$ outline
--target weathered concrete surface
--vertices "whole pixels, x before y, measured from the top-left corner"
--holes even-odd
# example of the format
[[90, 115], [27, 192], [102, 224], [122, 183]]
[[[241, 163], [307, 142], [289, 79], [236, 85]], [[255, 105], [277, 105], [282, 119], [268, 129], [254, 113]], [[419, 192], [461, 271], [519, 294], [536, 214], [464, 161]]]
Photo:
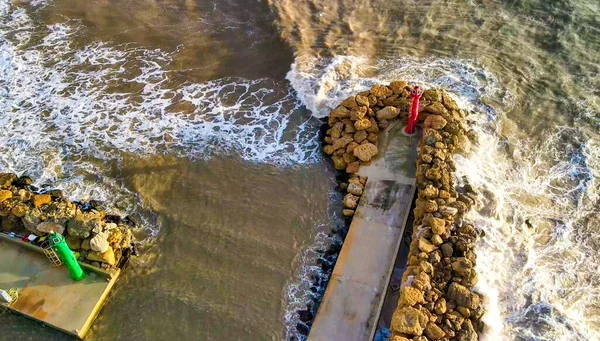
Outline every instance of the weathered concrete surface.
[[11, 240], [6, 235], [0, 235], [0, 288], [7, 290], [12, 287], [18, 288], [19, 294], [18, 300], [9, 306], [10, 310], [36, 320], [80, 338], [84, 337], [101, 308], [110, 290], [118, 278], [120, 272], [116, 271], [111, 275], [99, 269], [92, 271], [90, 267], [85, 267], [86, 276], [84, 280], [77, 282], [71, 280], [65, 267], [53, 267], [37, 247], [17, 241]]
[[361, 167], [360, 175], [368, 176], [369, 178], [344, 243], [309, 336], [309, 341], [365, 341], [373, 338], [384, 298], [409, 211], [412, 203], [415, 190], [415, 169], [416, 147], [419, 140], [418, 136], [410, 137], [404, 136], [401, 132], [402, 127], [398, 124], [388, 128], [387, 132], [380, 135], [380, 156], [367, 167]]

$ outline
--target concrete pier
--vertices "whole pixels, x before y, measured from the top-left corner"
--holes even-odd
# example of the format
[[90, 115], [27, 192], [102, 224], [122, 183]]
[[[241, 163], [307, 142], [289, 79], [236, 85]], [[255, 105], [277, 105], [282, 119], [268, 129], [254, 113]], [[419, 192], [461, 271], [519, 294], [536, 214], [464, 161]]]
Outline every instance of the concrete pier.
[[368, 180], [350, 227], [324, 296], [309, 335], [308, 341], [364, 341], [373, 339], [390, 278], [392, 272], [415, 191], [415, 177], [416, 149], [420, 136], [407, 137], [403, 133], [401, 123], [397, 121], [379, 136], [379, 156], [369, 167], [361, 167], [360, 175], [367, 176]]
[[12, 287], [17, 287], [19, 294], [17, 301], [7, 307], [11, 311], [26, 316], [79, 338], [84, 338], [94, 320], [97, 316], [109, 293], [119, 276], [119, 270], [108, 272], [80, 262], [87, 277], [77, 283], [70, 279], [67, 269], [63, 266], [56, 267], [52, 266], [39, 247], [16, 240], [0, 233], [0, 288], [7, 290]]

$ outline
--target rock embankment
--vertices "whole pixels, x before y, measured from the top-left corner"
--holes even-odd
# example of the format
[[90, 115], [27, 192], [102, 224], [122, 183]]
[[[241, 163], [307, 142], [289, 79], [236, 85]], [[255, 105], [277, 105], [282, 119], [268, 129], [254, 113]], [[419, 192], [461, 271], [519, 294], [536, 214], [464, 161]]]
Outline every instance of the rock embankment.
[[78, 260], [106, 269], [123, 266], [126, 260], [134, 249], [134, 239], [132, 230], [138, 227], [131, 219], [107, 214], [98, 202], [72, 202], [64, 198], [60, 190], [40, 190], [33, 186], [30, 178], [25, 176], [19, 177], [10, 173], [0, 173], [0, 231], [26, 235], [33, 234], [42, 237], [53, 231], [64, 235], [69, 248], [79, 255]]
[[[481, 317], [484, 313], [481, 296], [471, 289], [477, 282], [477, 275], [475, 271], [476, 255], [473, 250], [475, 241], [479, 233], [473, 224], [464, 220], [464, 216], [477, 202], [477, 193], [468, 185], [457, 189], [454, 180], [454, 153], [468, 153], [472, 141], [476, 141], [476, 134], [466, 126], [465, 119], [466, 115], [445, 91], [432, 89], [424, 91], [420, 104], [418, 121], [424, 130], [418, 148], [417, 170], [416, 179], [418, 189], [414, 212], [415, 220], [407, 267], [403, 275], [399, 301], [391, 323], [392, 341], [438, 341], [475, 341], [483, 328]], [[387, 86], [377, 85], [369, 90], [348, 98], [330, 113], [323, 152], [331, 157], [335, 168], [350, 174], [349, 194], [344, 198], [344, 215], [351, 216], [362, 191], [350, 192], [352, 182], [364, 184], [356, 174], [362, 166], [368, 165], [378, 152], [378, 133], [389, 126], [391, 120], [407, 118], [411, 103], [410, 94], [414, 89], [406, 82], [398, 81]]]

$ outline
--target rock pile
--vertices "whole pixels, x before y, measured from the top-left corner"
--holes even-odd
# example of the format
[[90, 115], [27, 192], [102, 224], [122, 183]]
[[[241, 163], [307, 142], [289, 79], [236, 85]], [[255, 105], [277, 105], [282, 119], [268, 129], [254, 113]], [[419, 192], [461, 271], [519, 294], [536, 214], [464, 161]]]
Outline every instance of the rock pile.
[[478, 196], [470, 186], [456, 189], [453, 174], [455, 167], [453, 156], [455, 152], [462, 153], [468, 152], [470, 145], [469, 136], [474, 137], [474, 131], [469, 131], [464, 122], [465, 115], [445, 92], [430, 89], [423, 94], [429, 102], [423, 124], [423, 135], [419, 143], [416, 178], [418, 190], [414, 213], [415, 220], [407, 267], [403, 275], [399, 302], [392, 319], [391, 330], [393, 334], [391, 341], [425, 340], [458, 341], [476, 341], [484, 325], [480, 319], [484, 313], [481, 296], [470, 289], [478, 282], [475, 270], [476, 258], [474, 243], [479, 233], [471, 223], [464, 221], [464, 216], [478, 201]]
[[92, 201], [83, 203], [70, 201], [64, 198], [60, 190], [48, 190], [40, 191], [32, 185], [32, 180], [27, 176], [18, 177], [14, 174], [8, 173], [0, 173], [0, 231], [30, 234], [44, 236], [51, 231], [58, 232], [64, 236], [70, 249], [79, 253], [79, 260], [105, 269], [124, 265], [122, 259], [126, 259], [133, 249], [134, 245], [133, 229], [139, 227], [129, 219], [107, 214], [101, 207], [100, 203]]
[[356, 174], [352, 174], [349, 179], [347, 183], [342, 183], [342, 187], [347, 193], [343, 199], [343, 203], [344, 207], [343, 214], [346, 217], [352, 217], [354, 214], [361, 196], [363, 192], [367, 179], [366, 177], [360, 177]]

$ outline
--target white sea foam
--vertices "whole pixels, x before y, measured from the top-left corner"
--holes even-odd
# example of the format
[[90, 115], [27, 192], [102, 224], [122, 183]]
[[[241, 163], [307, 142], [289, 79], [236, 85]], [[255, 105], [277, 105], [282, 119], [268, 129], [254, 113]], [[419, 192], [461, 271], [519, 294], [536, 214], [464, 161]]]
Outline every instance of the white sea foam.
[[[0, 170], [27, 174], [35, 178], [38, 184], [50, 183], [68, 190], [71, 197], [114, 201], [116, 185], [129, 198], [136, 197], [119, 186], [118, 181], [104, 177], [104, 161], [120, 159], [125, 154], [147, 155], [166, 153], [195, 158], [206, 158], [217, 153], [235, 154], [248, 161], [273, 163], [286, 166], [298, 163], [310, 163], [318, 158], [317, 123], [290, 92], [286, 83], [265, 79], [224, 78], [202, 83], [176, 83], [169, 68], [172, 58], [169, 52], [141, 48], [133, 44], [117, 45], [103, 41], [78, 47], [72, 42], [81, 30], [79, 21], [70, 20], [41, 27], [29, 17], [33, 8], [11, 7], [8, 1], [0, 1], [0, 127]], [[38, 0], [34, 6], [44, 6]]]

